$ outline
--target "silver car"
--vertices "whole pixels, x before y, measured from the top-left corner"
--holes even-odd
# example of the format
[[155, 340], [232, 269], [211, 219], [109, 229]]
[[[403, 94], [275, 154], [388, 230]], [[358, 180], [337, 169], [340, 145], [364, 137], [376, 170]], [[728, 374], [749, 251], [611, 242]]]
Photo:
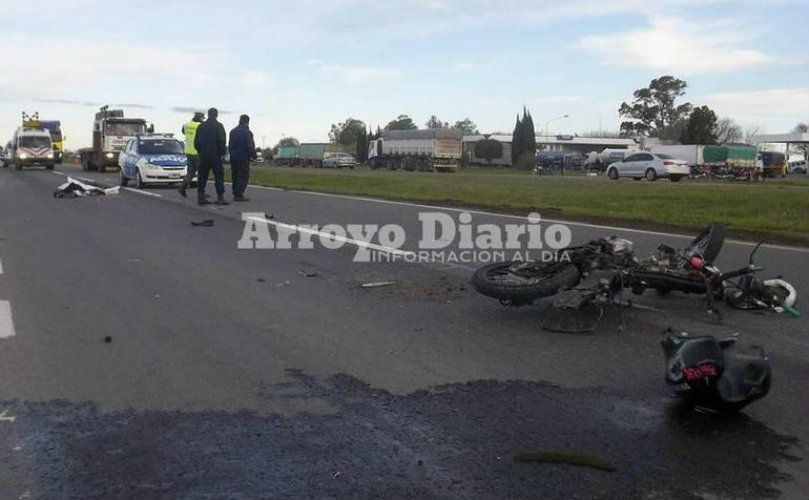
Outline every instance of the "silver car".
[[347, 167], [352, 169], [356, 166], [356, 161], [353, 156], [347, 153], [333, 153], [328, 155], [323, 159], [322, 166], [326, 168], [340, 168]]
[[686, 162], [666, 154], [643, 152], [639, 152], [628, 156], [620, 161], [612, 163], [607, 167], [607, 176], [614, 181], [625, 176], [637, 180], [645, 178], [649, 181], [654, 181], [659, 178], [667, 178], [676, 183], [690, 174], [690, 168]]

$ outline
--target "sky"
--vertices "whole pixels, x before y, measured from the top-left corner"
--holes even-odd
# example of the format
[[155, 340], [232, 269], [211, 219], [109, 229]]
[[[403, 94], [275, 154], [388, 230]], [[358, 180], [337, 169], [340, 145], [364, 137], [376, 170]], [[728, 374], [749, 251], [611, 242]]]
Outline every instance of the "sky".
[[249, 113], [257, 144], [271, 148], [281, 137], [293, 136], [304, 142], [328, 140], [329, 126], [353, 116], [376, 128], [401, 114], [408, 114], [422, 127], [431, 114], [451, 123], [469, 116], [483, 133], [512, 132], [517, 113], [525, 106], [531, 111], [538, 132], [571, 134], [619, 128], [618, 106], [652, 79], [669, 73], [688, 82], [686, 100], [769, 134], [787, 132], [797, 123], [809, 121], [809, 2], [794, 0], [749, 1], [745, 0], [423, 0], [169, 1], [50, 0], [44, 3], [0, 0], [3, 27], [0, 45], [0, 139], [9, 138], [20, 123], [20, 113], [38, 111], [43, 119], [61, 119], [69, 150], [89, 145], [94, 111], [104, 103], [154, 123], [157, 131], [178, 133], [194, 109], [220, 108], [220, 119], [228, 129], [236, 124], [240, 113]]

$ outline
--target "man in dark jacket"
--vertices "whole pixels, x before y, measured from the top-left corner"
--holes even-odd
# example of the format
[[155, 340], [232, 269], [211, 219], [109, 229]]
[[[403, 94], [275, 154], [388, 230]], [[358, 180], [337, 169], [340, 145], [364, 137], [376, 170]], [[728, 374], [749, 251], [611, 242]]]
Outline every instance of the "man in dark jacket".
[[240, 116], [239, 125], [230, 131], [229, 142], [229, 147], [232, 176], [232, 188], [234, 201], [240, 202], [249, 201], [244, 196], [244, 192], [248, 184], [250, 160], [256, 160], [256, 150], [253, 135], [249, 128], [249, 116], [245, 114]]
[[205, 195], [209, 171], [213, 173], [217, 198], [216, 205], [227, 205], [224, 196], [224, 179], [223, 160], [226, 153], [226, 141], [225, 130], [222, 124], [217, 121], [218, 113], [217, 108], [209, 108], [208, 113], [208, 119], [197, 128], [194, 144], [199, 156], [198, 179], [198, 205], [210, 204]]

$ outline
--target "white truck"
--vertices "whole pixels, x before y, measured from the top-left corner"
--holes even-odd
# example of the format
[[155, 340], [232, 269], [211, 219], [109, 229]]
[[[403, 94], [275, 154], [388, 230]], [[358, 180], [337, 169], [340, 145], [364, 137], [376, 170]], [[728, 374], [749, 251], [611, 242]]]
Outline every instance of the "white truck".
[[3, 166], [14, 165], [16, 170], [20, 170], [25, 166], [44, 166], [46, 169], [53, 170], [55, 162], [50, 132], [40, 127], [18, 127], [15, 132], [11, 140], [6, 144], [6, 157], [3, 162]]
[[373, 168], [383, 167], [394, 170], [452, 172], [456, 171], [462, 155], [461, 149], [463, 132], [451, 129], [424, 129], [422, 130], [394, 130], [385, 132], [382, 138], [369, 141], [368, 161]]
[[118, 168], [119, 162], [119, 156], [129, 140], [140, 134], [150, 133], [154, 131], [154, 126], [139, 118], [125, 118], [123, 110], [111, 110], [105, 105], [96, 113], [93, 128], [93, 147], [79, 149], [78, 153], [82, 170], [97, 170], [103, 173], [107, 167]]

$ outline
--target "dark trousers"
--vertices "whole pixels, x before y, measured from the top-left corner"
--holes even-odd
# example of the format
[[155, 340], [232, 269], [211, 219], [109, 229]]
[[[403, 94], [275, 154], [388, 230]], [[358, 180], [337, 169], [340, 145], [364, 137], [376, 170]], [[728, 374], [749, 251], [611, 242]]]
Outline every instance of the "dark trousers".
[[220, 196], [224, 194], [225, 190], [224, 183], [224, 172], [222, 158], [217, 156], [210, 157], [201, 155], [199, 158], [198, 175], [198, 186], [197, 191], [200, 196], [204, 194], [206, 189], [209, 172], [213, 172], [216, 193]]
[[250, 168], [249, 164], [249, 160], [246, 159], [242, 160], [241, 159], [237, 160], [231, 159], [232, 185], [232, 190], [234, 197], [239, 197], [243, 196], [249, 181], [249, 172]]
[[188, 188], [191, 184], [192, 180], [197, 173], [198, 167], [199, 159], [197, 155], [186, 155], [187, 159], [187, 172], [184, 178], [184, 186]]

